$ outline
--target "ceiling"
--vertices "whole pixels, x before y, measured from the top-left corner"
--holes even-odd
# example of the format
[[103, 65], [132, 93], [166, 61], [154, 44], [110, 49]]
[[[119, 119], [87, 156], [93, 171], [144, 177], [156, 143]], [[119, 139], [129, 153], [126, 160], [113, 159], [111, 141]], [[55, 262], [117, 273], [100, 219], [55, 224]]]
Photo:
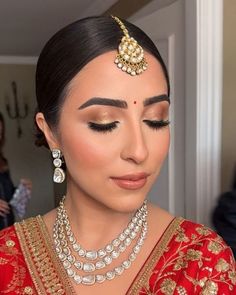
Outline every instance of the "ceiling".
[[46, 42], [58, 29], [75, 20], [88, 16], [101, 14], [108, 10], [118, 0], [40, 0], [0, 0], [0, 55], [29, 56], [38, 56], [43, 46]]
[[0, 0], [0, 56], [38, 56], [47, 40], [58, 30], [68, 24], [78, 19], [91, 15], [112, 14], [118, 15], [124, 18], [128, 18], [135, 13], [140, 17], [152, 12], [154, 10], [162, 8], [171, 4], [177, 0], [46, 0]]

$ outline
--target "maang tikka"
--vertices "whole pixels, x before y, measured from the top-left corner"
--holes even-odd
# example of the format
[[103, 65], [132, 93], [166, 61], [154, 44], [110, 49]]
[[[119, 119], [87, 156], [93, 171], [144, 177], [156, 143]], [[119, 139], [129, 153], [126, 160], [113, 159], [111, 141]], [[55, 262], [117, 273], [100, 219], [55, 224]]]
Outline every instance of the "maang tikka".
[[55, 167], [54, 171], [53, 180], [56, 183], [62, 183], [65, 179], [65, 173], [63, 169], [61, 167], [63, 162], [62, 155], [61, 151], [58, 149], [52, 149], [53, 164]]
[[147, 69], [148, 64], [144, 56], [144, 51], [143, 49], [133, 37], [130, 37], [129, 33], [123, 22], [117, 17], [113, 16], [111, 16], [118, 24], [123, 32], [124, 34], [118, 48], [118, 53], [116, 57], [115, 62], [116, 63], [118, 68], [119, 68], [123, 71], [133, 76], [140, 74]]

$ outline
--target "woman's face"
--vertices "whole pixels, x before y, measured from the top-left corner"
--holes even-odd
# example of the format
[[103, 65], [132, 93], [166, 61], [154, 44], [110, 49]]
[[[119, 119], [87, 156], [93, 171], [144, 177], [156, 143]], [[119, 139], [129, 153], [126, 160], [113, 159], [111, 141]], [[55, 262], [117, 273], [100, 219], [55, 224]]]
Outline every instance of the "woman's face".
[[159, 173], [169, 147], [169, 127], [162, 122], [168, 120], [169, 104], [167, 100], [167, 84], [161, 66], [153, 56], [147, 53], [148, 69], [140, 75], [133, 77], [117, 68], [114, 62], [116, 52], [108, 52], [96, 58], [86, 65], [76, 77], [71, 82], [68, 95], [62, 108], [58, 129], [58, 147], [62, 150], [66, 163], [69, 182], [78, 193], [110, 208], [122, 212], [130, 212], [138, 208], [142, 203]]

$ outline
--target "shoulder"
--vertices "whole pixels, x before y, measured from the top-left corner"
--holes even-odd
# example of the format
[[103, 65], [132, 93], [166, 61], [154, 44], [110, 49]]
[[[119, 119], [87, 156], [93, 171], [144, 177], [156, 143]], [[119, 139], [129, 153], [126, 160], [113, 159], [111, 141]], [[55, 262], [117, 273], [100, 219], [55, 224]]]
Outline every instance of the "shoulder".
[[190, 246], [195, 245], [195, 247], [204, 252], [208, 252], [214, 255], [220, 254], [222, 251], [226, 250], [230, 250], [230, 249], [222, 238], [222, 237], [218, 235], [215, 231], [206, 226], [202, 224], [196, 223], [189, 220], [183, 219], [176, 231], [176, 241], [183, 242], [184, 242]]
[[205, 240], [208, 240], [212, 238], [219, 238], [222, 240], [217, 234], [215, 231], [206, 226], [205, 225], [194, 222], [193, 221], [182, 218], [182, 220], [178, 228], [177, 229], [177, 233], [179, 233], [181, 232], [188, 236], [190, 239], [194, 239], [197, 237], [201, 238]]
[[170, 223], [156, 247], [151, 257], [155, 263], [152, 269], [152, 273], [149, 279], [149, 290], [152, 294], [161, 289], [164, 294], [168, 290], [177, 290], [179, 294], [200, 294], [204, 295], [209, 294], [236, 294], [236, 278], [235, 261], [231, 250], [219, 235], [209, 228], [203, 225], [185, 219], [181, 217], [176, 217]]
[[211, 229], [203, 225], [187, 220], [183, 219], [180, 225], [177, 227], [174, 239], [175, 242], [178, 246], [177, 258], [175, 268], [181, 270], [184, 280], [195, 285], [195, 288], [199, 288], [205, 292], [216, 292], [216, 294], [231, 294], [232, 290], [236, 291], [236, 264], [231, 249], [218, 234]]
[[179, 245], [184, 246], [184, 253], [188, 260], [202, 260], [202, 262], [215, 267], [215, 263], [220, 259], [226, 259], [230, 263], [235, 263], [234, 260], [231, 249], [225, 242], [216, 232], [209, 228], [201, 224], [196, 223], [185, 219], [184, 218], [177, 228], [175, 234], [174, 241]]

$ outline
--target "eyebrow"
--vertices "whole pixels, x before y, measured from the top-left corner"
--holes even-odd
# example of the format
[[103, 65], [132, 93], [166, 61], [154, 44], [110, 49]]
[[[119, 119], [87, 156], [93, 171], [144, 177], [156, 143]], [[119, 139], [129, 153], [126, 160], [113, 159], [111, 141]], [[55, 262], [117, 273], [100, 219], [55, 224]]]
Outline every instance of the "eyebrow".
[[113, 99], [105, 98], [95, 97], [93, 98], [92, 98], [87, 101], [79, 107], [80, 110], [92, 105], [104, 105], [116, 107], [122, 108], [126, 108], [128, 107], [127, 102], [123, 100]]
[[145, 99], [143, 103], [144, 106], [148, 106], [154, 104], [154, 103], [158, 103], [163, 101], [167, 101], [170, 105], [170, 100], [168, 96], [166, 94], [162, 94], [162, 95], [155, 96]]
[[[78, 109], [81, 110], [88, 107], [92, 105], [103, 105], [116, 107], [126, 109], [128, 108], [128, 105], [126, 101], [118, 99], [114, 99], [97, 97], [93, 97], [80, 106]], [[167, 101], [170, 105], [170, 100], [168, 96], [166, 94], [162, 94], [162, 95], [155, 96], [148, 98], [145, 99], [143, 103], [144, 106], [148, 106], [154, 104], [154, 103], [158, 103], [162, 101]]]

